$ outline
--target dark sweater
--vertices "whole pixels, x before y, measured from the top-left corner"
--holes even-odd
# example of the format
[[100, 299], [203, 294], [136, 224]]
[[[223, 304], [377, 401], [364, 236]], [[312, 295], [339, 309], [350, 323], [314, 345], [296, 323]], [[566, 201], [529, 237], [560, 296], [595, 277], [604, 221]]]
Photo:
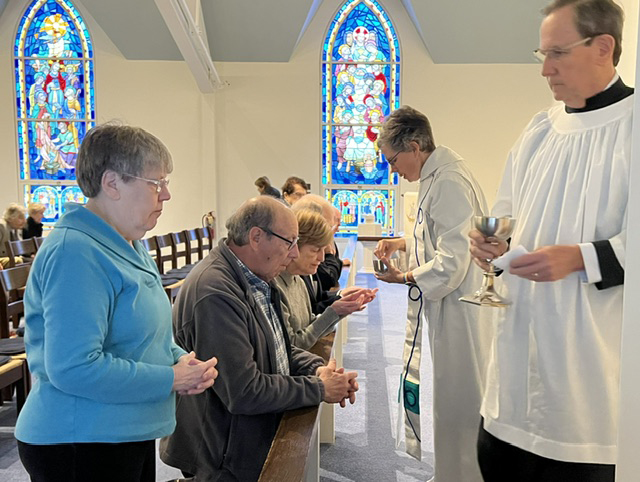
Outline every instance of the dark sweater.
[[27, 223], [26, 227], [22, 231], [23, 235], [23, 239], [28, 239], [34, 237], [41, 237], [43, 233], [43, 224], [37, 222], [29, 216], [27, 219]]

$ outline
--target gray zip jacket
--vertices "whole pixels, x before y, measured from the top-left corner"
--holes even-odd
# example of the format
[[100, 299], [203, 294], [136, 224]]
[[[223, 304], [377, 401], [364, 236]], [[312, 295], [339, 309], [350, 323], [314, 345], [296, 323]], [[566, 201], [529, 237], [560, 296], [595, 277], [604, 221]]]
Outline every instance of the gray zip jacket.
[[[201, 361], [217, 356], [219, 374], [213, 387], [196, 396], [179, 396], [177, 403], [177, 428], [173, 435], [162, 440], [160, 454], [165, 463], [197, 476], [198, 481], [240, 480], [245, 481], [257, 480], [284, 411], [319, 404], [324, 397], [324, 386], [315, 373], [317, 368], [324, 365], [322, 358], [290, 345], [286, 329], [283, 325], [292, 376], [277, 375], [273, 332], [268, 321], [251, 295], [250, 288], [224, 238], [211, 253], [192, 270], [181, 289], [174, 306], [173, 317], [176, 342], [187, 351], [193, 350]], [[279, 294], [272, 283], [272, 298], [282, 324], [282, 317]]]

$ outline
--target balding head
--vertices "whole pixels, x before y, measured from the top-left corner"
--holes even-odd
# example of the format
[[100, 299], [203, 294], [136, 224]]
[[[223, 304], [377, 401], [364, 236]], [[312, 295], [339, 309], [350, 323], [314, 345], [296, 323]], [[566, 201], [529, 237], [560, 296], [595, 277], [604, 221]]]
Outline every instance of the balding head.
[[329, 201], [319, 195], [313, 194], [307, 194], [300, 199], [292, 208], [296, 211], [303, 209], [310, 209], [321, 213], [330, 226], [333, 226], [334, 220], [333, 207]]
[[268, 196], [262, 196], [246, 201], [226, 223], [228, 231], [228, 247], [256, 276], [268, 282], [272, 280], [287, 267], [291, 260], [297, 258], [299, 253], [297, 245], [298, 231], [297, 221], [293, 212], [281, 200]]
[[254, 227], [272, 229], [279, 219], [283, 217], [289, 217], [295, 219], [294, 215], [291, 211], [282, 201], [270, 196], [259, 196], [248, 200], [242, 204], [234, 214], [227, 220], [226, 225], [229, 241], [238, 246], [243, 246], [247, 244], [250, 230]]

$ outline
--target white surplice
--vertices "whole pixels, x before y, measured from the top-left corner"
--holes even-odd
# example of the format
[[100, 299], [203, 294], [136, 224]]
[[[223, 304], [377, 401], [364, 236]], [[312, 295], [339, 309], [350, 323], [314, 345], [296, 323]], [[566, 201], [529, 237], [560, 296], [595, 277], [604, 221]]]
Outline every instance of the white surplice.
[[[417, 458], [421, 455], [418, 405], [422, 410], [433, 410], [435, 454], [435, 482], [473, 482], [482, 480], [477, 463], [476, 446], [485, 364], [492, 338], [492, 324], [478, 321], [481, 308], [458, 301], [458, 297], [472, 293], [481, 286], [483, 272], [471, 262], [468, 236], [474, 215], [481, 215], [487, 211], [486, 202], [479, 186], [459, 155], [447, 147], [439, 146], [430, 154], [421, 171], [416, 221], [411, 233], [405, 239], [408, 265], [417, 283], [409, 288], [408, 318], [404, 351], [403, 378], [401, 385], [406, 418], [405, 433], [408, 453]], [[433, 406], [429, 400], [418, 403], [420, 358], [422, 337], [421, 329], [426, 319], [433, 365]]]
[[[616, 460], [620, 344], [623, 286], [598, 291], [594, 283], [599, 280], [600, 268], [595, 257], [585, 257], [587, 269], [559, 281], [537, 283], [505, 273], [500, 277], [497, 289], [514, 302], [507, 309], [495, 310], [497, 332], [487, 376], [487, 385], [482, 408], [486, 429], [500, 439], [541, 456], [564, 461], [614, 464]], [[630, 156], [633, 95], [609, 106], [591, 112], [567, 114], [561, 105], [539, 114], [534, 118], [511, 151], [493, 214], [497, 216], [509, 215], [517, 219], [511, 245], [522, 245], [529, 251], [548, 245], [571, 245], [609, 239], [619, 263], [624, 267], [625, 234]]]

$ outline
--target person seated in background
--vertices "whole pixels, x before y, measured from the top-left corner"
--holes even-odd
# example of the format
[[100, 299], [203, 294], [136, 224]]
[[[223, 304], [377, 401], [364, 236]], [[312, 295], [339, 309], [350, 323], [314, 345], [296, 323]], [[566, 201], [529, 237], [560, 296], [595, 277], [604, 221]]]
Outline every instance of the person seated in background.
[[298, 246], [299, 256], [291, 261], [285, 270], [276, 279], [276, 285], [281, 293], [284, 320], [287, 327], [291, 343], [299, 348], [308, 349], [315, 344], [318, 339], [334, 330], [336, 323], [345, 316], [364, 308], [364, 306], [375, 298], [376, 290], [353, 287], [343, 290], [342, 295], [320, 314], [316, 315], [312, 312], [310, 299], [305, 283], [299, 275], [313, 275], [324, 258], [324, 249], [333, 239], [333, 232], [321, 214], [309, 209], [295, 211], [298, 224], [299, 234]]
[[25, 343], [29, 368], [36, 381], [17, 420], [15, 432], [21, 461], [33, 481], [96, 481], [101, 480], [155, 482], [156, 439], [172, 432], [175, 426], [175, 392], [185, 395], [198, 394], [212, 385], [217, 374], [215, 357], [200, 363], [193, 352], [188, 354], [173, 342], [171, 327], [171, 306], [162, 288], [157, 267], [139, 240], [156, 225], [164, 203], [170, 199], [167, 176], [172, 170], [171, 155], [159, 139], [140, 128], [108, 124], [92, 128], [84, 138], [79, 151], [76, 170], [79, 187], [88, 199], [86, 206], [67, 202], [65, 211], [35, 258], [24, 297], [26, 320]]
[[[22, 229], [26, 223], [25, 212], [25, 208], [19, 204], [11, 203], [4, 212], [3, 219], [0, 219], [0, 266], [7, 267], [10, 261], [8, 252], [6, 246], [6, 241], [16, 241], [22, 239]], [[19, 263], [23, 262], [22, 258], [16, 257], [14, 262]]]
[[322, 358], [291, 345], [283, 320], [281, 299], [273, 281], [298, 254], [298, 228], [295, 215], [283, 202], [268, 196], [260, 196], [245, 202], [227, 222], [228, 237], [191, 271], [180, 291], [174, 307], [174, 329], [176, 342], [184, 348], [205, 355], [215, 353], [219, 360], [219, 376], [213, 388], [196, 397], [179, 397], [177, 405], [177, 426], [173, 435], [162, 440], [160, 453], [163, 461], [200, 481], [221, 480], [253, 481], [258, 479], [283, 413], [288, 410], [317, 405], [322, 401], [344, 405], [346, 400], [355, 403], [357, 373], [336, 369], [335, 359], [325, 366]]
[[[338, 233], [341, 225], [342, 216], [340, 210], [332, 205], [334, 214], [334, 226], [333, 224], [334, 235]], [[343, 267], [347, 267], [351, 266], [351, 260], [347, 258], [343, 258], [345, 259], [341, 259]], [[339, 258], [339, 251], [336, 243], [334, 241], [335, 251], [335, 256]]]
[[[325, 258], [318, 268], [316, 278], [320, 284], [322, 290], [327, 291], [338, 288], [343, 265], [342, 261], [337, 254], [337, 247], [333, 239], [325, 249]], [[328, 200], [316, 194], [308, 194], [299, 200], [294, 209], [304, 209], [315, 204], [320, 206], [323, 215], [328, 224], [332, 227], [334, 235], [337, 231], [334, 206]]]
[[294, 176], [290, 176], [285, 182], [282, 188], [283, 199], [291, 206], [299, 200], [308, 193], [309, 188], [307, 183], [301, 178]]
[[26, 227], [23, 228], [22, 233], [23, 239], [29, 239], [33, 237], [41, 237], [43, 233], [43, 227], [42, 220], [47, 207], [40, 203], [30, 203], [28, 207], [28, 217], [26, 221]]
[[279, 198], [281, 197], [280, 193], [277, 189], [272, 186], [270, 181], [267, 176], [261, 176], [254, 183], [257, 187], [260, 195], [267, 195]]

